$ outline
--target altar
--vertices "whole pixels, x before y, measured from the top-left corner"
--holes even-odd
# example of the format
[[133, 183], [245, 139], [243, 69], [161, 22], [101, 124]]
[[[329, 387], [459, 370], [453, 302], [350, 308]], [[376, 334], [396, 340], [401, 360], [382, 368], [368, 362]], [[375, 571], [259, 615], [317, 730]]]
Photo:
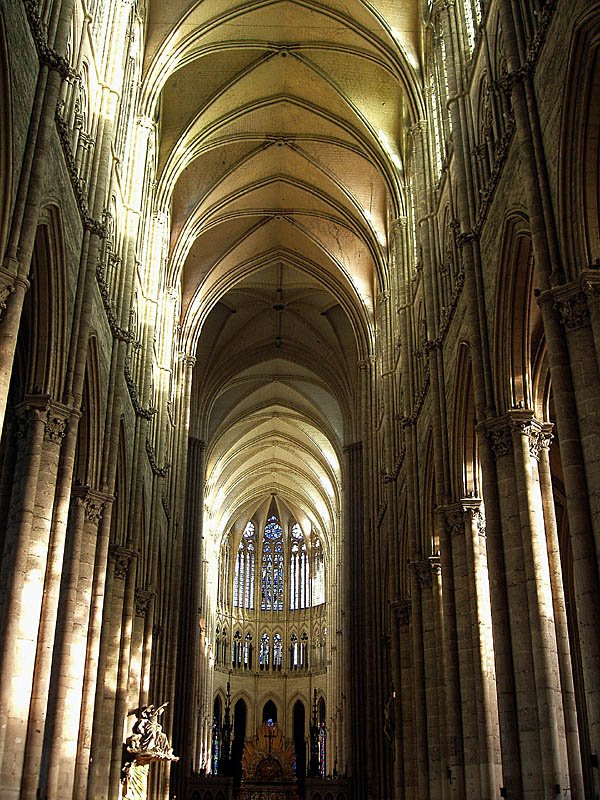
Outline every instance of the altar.
[[259, 728], [255, 739], [246, 741], [242, 763], [242, 780], [237, 800], [303, 800], [295, 773], [295, 759], [292, 745], [286, 742], [276, 723], [265, 723]]

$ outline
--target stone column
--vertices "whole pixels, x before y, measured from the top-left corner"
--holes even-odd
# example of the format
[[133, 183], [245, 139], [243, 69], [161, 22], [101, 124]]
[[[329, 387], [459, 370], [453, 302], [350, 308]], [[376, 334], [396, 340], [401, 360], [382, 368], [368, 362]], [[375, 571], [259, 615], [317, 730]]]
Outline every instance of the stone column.
[[432, 722], [435, 693], [428, 694], [426, 690], [427, 686], [426, 643], [427, 638], [425, 625], [431, 626], [431, 620], [427, 618], [427, 604], [424, 600], [423, 594], [431, 584], [430, 566], [427, 560], [412, 562], [413, 574], [411, 583], [412, 613], [412, 652], [413, 678], [414, 728], [417, 782], [417, 797], [427, 800], [431, 797], [431, 785], [437, 776], [430, 776], [430, 760], [436, 761], [436, 754], [429, 751], [435, 744], [429, 740], [429, 732]]
[[74, 487], [73, 502], [69, 521], [54, 656], [52, 668], [51, 691], [48, 707], [40, 787], [47, 799], [72, 796], [75, 774], [75, 758], [80, 720], [82, 691], [85, 672], [85, 664], [92, 592], [93, 566], [99, 525], [107, 497], [86, 487]]
[[203, 648], [200, 641], [201, 621], [199, 617], [202, 593], [203, 563], [204, 550], [202, 537], [204, 505], [203, 500], [205, 443], [189, 435], [187, 457], [187, 487], [185, 507], [185, 519], [181, 589], [181, 614], [177, 669], [176, 705], [178, 712], [175, 717], [174, 746], [180, 756], [180, 762], [173, 774], [172, 781], [176, 786], [179, 794], [183, 789], [183, 779], [191, 774], [196, 758], [196, 731], [198, 687], [204, 684], [200, 674], [200, 655]]
[[[112, 544], [109, 551], [108, 572], [105, 588], [105, 599], [102, 623], [95, 705], [93, 719], [90, 761], [91, 767], [87, 788], [87, 800], [113, 800], [109, 792], [111, 767], [113, 756], [113, 742], [115, 737], [117, 696], [122, 665], [121, 658], [121, 646], [125, 617], [125, 585], [132, 553], [126, 548]], [[116, 734], [123, 742], [123, 719], [121, 719], [121, 728]]]
[[112, 746], [108, 798], [117, 797], [121, 775], [123, 745], [125, 740], [125, 723], [128, 706], [128, 689], [132, 634], [135, 606], [135, 592], [137, 565], [137, 553], [129, 548], [119, 548], [116, 554], [118, 565], [114, 575], [125, 582], [123, 597], [120, 641], [119, 646], [118, 668], [116, 674], [116, 683], [113, 725]]
[[349, 667], [352, 678], [350, 705], [352, 732], [351, 742], [354, 746], [348, 754], [355, 790], [358, 797], [367, 797], [366, 780], [363, 756], [356, 748], [364, 735], [364, 718], [361, 711], [365, 706], [364, 667], [364, 624], [362, 606], [364, 602], [363, 583], [361, 566], [363, 562], [362, 542], [363, 532], [363, 474], [362, 442], [357, 443], [345, 447], [346, 463], [344, 484], [346, 488], [345, 496], [346, 508], [345, 519], [347, 550], [344, 556], [348, 563], [357, 565], [357, 571], [353, 581], [349, 582], [346, 604], [350, 618], [348, 627], [349, 645], [351, 660]]
[[440, 651], [440, 596], [440, 586], [441, 568], [437, 555], [412, 563], [420, 588], [421, 621], [423, 648], [423, 689], [425, 696], [424, 712], [426, 732], [429, 792], [432, 798], [447, 797], [446, 767], [443, 756], [444, 744], [442, 740], [444, 690], [443, 655]]
[[466, 785], [466, 797], [490, 800], [498, 796], [502, 778], [501, 767], [499, 729], [490, 599], [485, 536], [485, 522], [480, 510], [481, 500], [465, 497], [456, 504], [446, 507], [445, 513], [451, 538], [457, 617], [460, 667], [460, 692], [462, 700], [464, 753]]
[[100, 522], [95, 546], [86, 553], [86, 562], [91, 575], [88, 633], [86, 645], [86, 657], [82, 688], [81, 709], [75, 760], [72, 800], [81, 800], [86, 797], [90, 773], [92, 736], [96, 693], [101, 671], [100, 647], [105, 596], [107, 586], [109, 598], [112, 575], [108, 575], [107, 565], [111, 515], [113, 498], [105, 495], [106, 501], [103, 515]]
[[141, 707], [149, 704], [149, 678], [152, 648], [152, 627], [155, 593], [136, 587], [135, 596], [135, 603], [136, 625], [139, 629], [139, 672], [138, 691], [139, 697], [138, 706]]
[[554, 305], [558, 309], [568, 351], [582, 452], [585, 470], [597, 562], [600, 569], [600, 402], [600, 372], [598, 364], [600, 349], [600, 333], [595, 329], [600, 322], [600, 270], [585, 270], [579, 280], [553, 289]]
[[406, 800], [418, 800], [417, 774], [415, 759], [415, 738], [413, 734], [415, 722], [415, 709], [413, 699], [413, 666], [412, 639], [410, 627], [411, 617], [411, 599], [404, 599], [396, 604], [393, 609], [396, 617], [399, 655], [397, 692], [396, 741], [396, 776], [395, 792], [397, 797], [401, 797], [404, 790]]
[[539, 470], [550, 574], [556, 631], [562, 695], [565, 717], [565, 730], [571, 792], [573, 797], [584, 797], [585, 793], [583, 781], [582, 763], [573, 675], [573, 663], [570, 645], [560, 550], [554, 503], [549, 451], [553, 437], [551, 424], [542, 425], [539, 442]]
[[0, 774], [4, 793], [7, 798], [20, 796], [27, 730], [45, 585], [44, 580], [48, 558], [56, 479], [62, 442], [65, 435], [69, 410], [45, 397], [28, 397], [19, 409], [21, 442], [18, 450], [14, 484], [5, 542], [5, 557], [2, 565], [3, 615], [1, 672], [4, 680], [0, 689], [0, 753], [3, 759]]
[[565, 732], [549, 570], [537, 464], [538, 444], [541, 427], [529, 411], [511, 411], [506, 416], [488, 424], [488, 434], [497, 457], [502, 523], [513, 653], [524, 796], [551, 796], [557, 785], [568, 786], [568, 768], [564, 743]]

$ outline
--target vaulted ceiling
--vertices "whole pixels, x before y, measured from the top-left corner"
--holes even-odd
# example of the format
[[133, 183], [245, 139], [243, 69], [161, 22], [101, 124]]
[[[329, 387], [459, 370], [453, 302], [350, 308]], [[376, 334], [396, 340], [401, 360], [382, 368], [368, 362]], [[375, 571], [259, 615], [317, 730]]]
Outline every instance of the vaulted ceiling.
[[357, 422], [359, 363], [373, 353], [373, 298], [387, 283], [390, 221], [404, 213], [403, 170], [406, 129], [420, 115], [420, 24], [418, 0], [171, 0], [151, 4], [147, 28], [143, 89], [144, 113], [159, 120], [157, 208], [171, 220], [169, 283], [181, 286], [181, 323], [185, 347], [196, 353], [192, 430], [208, 442], [207, 499], [224, 527], [261, 498], [278, 490], [291, 505], [306, 509], [319, 529], [334, 528], [340, 502], [342, 446], [361, 436]]

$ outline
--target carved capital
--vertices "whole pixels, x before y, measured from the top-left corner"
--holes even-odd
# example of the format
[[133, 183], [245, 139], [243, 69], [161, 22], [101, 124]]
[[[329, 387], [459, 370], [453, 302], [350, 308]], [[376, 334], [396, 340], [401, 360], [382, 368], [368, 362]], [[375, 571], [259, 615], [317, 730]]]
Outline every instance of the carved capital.
[[8, 305], [8, 299], [15, 290], [14, 284], [10, 284], [6, 285], [0, 289], [0, 324], [2, 323], [5, 317]]
[[582, 291], [578, 291], [572, 295], [555, 299], [555, 305], [560, 315], [561, 324], [568, 330], [573, 330], [590, 325], [590, 314], [588, 306], [586, 294]]
[[527, 438], [529, 447], [530, 455], [538, 460], [541, 444], [542, 425], [534, 418], [532, 412], [528, 411], [522, 412], [518, 411], [509, 412], [509, 416], [513, 430], [522, 436]]
[[144, 618], [154, 594], [152, 592], [136, 587], [135, 594], [135, 612], [137, 617]]
[[430, 556], [428, 558], [413, 562], [411, 564], [421, 588], [422, 589], [431, 588], [433, 584], [433, 576], [441, 574], [441, 566], [439, 556]]
[[66, 434], [68, 420], [60, 413], [56, 413], [50, 408], [47, 413], [45, 424], [45, 440], [60, 445]]
[[501, 457], [512, 452], [513, 446], [513, 442], [512, 429], [510, 425], [506, 420], [502, 420], [502, 424], [494, 425], [494, 427], [487, 427], [486, 434], [495, 458]]
[[123, 580], [126, 578], [130, 564], [135, 555], [134, 551], [117, 545], [111, 545], [109, 552], [109, 557], [113, 564], [115, 577]]
[[445, 515], [447, 529], [451, 537], [464, 535], [465, 529], [465, 525], [475, 523], [477, 531], [480, 535], [485, 535], [485, 519], [481, 511], [481, 499], [474, 497], [466, 497], [461, 499], [456, 503], [443, 509], [444, 517]]
[[35, 421], [45, 421], [45, 411], [41, 408], [36, 408], [24, 403], [17, 407], [15, 415], [14, 431], [17, 442], [26, 439]]
[[412, 608], [412, 604], [410, 598], [405, 599], [400, 601], [394, 606], [398, 622], [402, 626], [407, 626], [410, 624], [410, 620]]
[[539, 438], [539, 448], [540, 452], [543, 450], [549, 450], [549, 449], [554, 438], [553, 427], [555, 426], [551, 423], [542, 423]]
[[464, 512], [468, 520], [473, 524], [476, 531], [479, 536], [486, 536], [486, 527], [485, 518], [482, 512], [480, 503], [474, 504], [467, 502], [463, 505]]
[[91, 490], [86, 486], [74, 486], [72, 490], [72, 495], [74, 496], [76, 504], [83, 509], [85, 521], [97, 526], [102, 518], [103, 513], [107, 503], [107, 496]]
[[600, 268], [596, 267], [583, 270], [580, 276], [580, 282], [582, 289], [588, 300], [588, 304], [596, 302], [600, 299]]
[[33, 422], [38, 421], [43, 422], [44, 430], [44, 440], [60, 444], [65, 436], [69, 417], [73, 412], [66, 407], [53, 401], [47, 395], [27, 395], [23, 403], [16, 408], [16, 424], [15, 428], [17, 439], [24, 439], [29, 431]]
[[451, 538], [464, 535], [464, 512], [462, 506], [458, 505], [455, 505], [444, 509], [444, 514], [446, 521], [446, 528]]
[[485, 423], [486, 434], [491, 445], [495, 458], [509, 454], [513, 449], [516, 434], [527, 437], [531, 456], [539, 460], [539, 454], [543, 441], [544, 426], [535, 419], [531, 410], [523, 409], [514, 409], [502, 417]]

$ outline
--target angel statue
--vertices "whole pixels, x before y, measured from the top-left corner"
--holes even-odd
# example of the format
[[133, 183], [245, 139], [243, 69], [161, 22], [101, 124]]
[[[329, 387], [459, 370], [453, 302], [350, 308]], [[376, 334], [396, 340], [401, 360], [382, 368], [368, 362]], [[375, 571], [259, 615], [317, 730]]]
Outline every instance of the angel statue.
[[127, 742], [128, 752], [137, 753], [141, 752], [154, 754], [161, 758], [173, 758], [173, 751], [158, 719], [168, 704], [167, 701], [158, 707], [151, 705], [143, 707], [137, 711], [138, 716], [132, 730], [132, 735]]
[[134, 712], [137, 717], [132, 729], [132, 735], [127, 738], [126, 743], [127, 750], [131, 755], [131, 760], [126, 762], [122, 771], [121, 790], [121, 797], [125, 800], [147, 800], [147, 787], [149, 764], [154, 761], [177, 761], [178, 757], [174, 755], [167, 736], [163, 731], [158, 719], [169, 703], [165, 703], [157, 707], [150, 705], [138, 709]]

